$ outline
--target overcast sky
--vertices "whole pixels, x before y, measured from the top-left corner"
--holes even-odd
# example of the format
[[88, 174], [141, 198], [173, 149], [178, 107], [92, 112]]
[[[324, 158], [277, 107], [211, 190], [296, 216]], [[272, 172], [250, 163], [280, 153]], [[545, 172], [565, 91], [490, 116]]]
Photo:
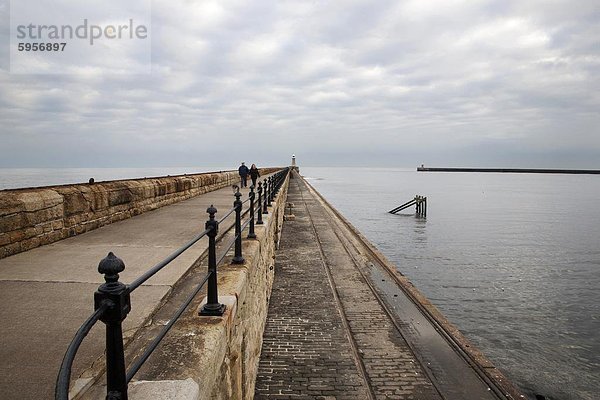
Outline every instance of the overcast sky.
[[[190, 166], [244, 160], [261, 164], [286, 163], [294, 152], [301, 165], [360, 165], [413, 167], [422, 163], [433, 166], [498, 166], [600, 168], [600, 4], [599, 0], [489, 1], [230, 1], [156, 0], [152, 2], [152, 73], [147, 75], [114, 74], [106, 63], [84, 72], [55, 75], [19, 75], [9, 73], [9, 0], [0, 0], [0, 34], [3, 42], [0, 59], [0, 167]], [[135, 54], [123, 54], [120, 60], [107, 60], [124, 66], [134, 62]]]

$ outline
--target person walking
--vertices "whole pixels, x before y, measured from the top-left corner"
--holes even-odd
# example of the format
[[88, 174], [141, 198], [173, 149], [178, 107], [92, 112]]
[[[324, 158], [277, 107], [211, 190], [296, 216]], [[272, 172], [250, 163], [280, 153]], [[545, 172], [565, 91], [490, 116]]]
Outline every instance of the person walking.
[[241, 183], [240, 186], [243, 187], [247, 187], [247, 178], [249, 171], [248, 167], [247, 166], [246, 167], [244, 162], [242, 162], [240, 167], [238, 168], [238, 172], [241, 179]]
[[255, 188], [256, 186], [256, 182], [258, 178], [260, 175], [259, 171], [255, 164], [252, 164], [250, 169], [249, 172], [250, 178], [251, 176], [252, 184]]

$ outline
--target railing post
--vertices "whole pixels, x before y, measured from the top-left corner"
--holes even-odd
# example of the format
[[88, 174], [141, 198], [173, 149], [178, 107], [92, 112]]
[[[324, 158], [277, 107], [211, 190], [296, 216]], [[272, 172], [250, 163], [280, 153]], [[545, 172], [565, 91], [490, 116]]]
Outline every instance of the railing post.
[[263, 214], [268, 214], [268, 190], [268, 178], [263, 181], [264, 182], [263, 191], [264, 189], [263, 204]]
[[262, 182], [259, 182], [258, 185], [258, 191], [257, 189], [258, 195], [258, 217], [256, 223], [260, 225], [263, 224], [262, 215]]
[[257, 237], [255, 233], [255, 224], [254, 217], [255, 209], [254, 204], [255, 194], [254, 189], [254, 185], [251, 185], [250, 188], [249, 196], [250, 200], [250, 207], [249, 211], [250, 215], [249, 229], [248, 238], [253, 239]]
[[273, 196], [273, 176], [270, 176], [268, 179], [269, 190], [268, 195], [268, 199], [267, 206], [271, 207], [271, 204]]
[[104, 274], [105, 283], [101, 285], [94, 294], [94, 306], [96, 311], [105, 301], [111, 305], [99, 319], [106, 325], [106, 358], [107, 400], [128, 400], [127, 385], [123, 344], [122, 323], [131, 309], [129, 288], [119, 281], [119, 273], [125, 269], [125, 263], [111, 252], [99, 263], [98, 269], [99, 273]]
[[199, 315], [204, 316], [222, 316], [227, 306], [218, 302], [217, 270], [216, 259], [216, 238], [218, 231], [219, 222], [214, 218], [218, 210], [212, 205], [206, 210], [209, 215], [209, 219], [205, 224], [205, 229], [210, 229], [207, 234], [209, 239], [208, 254], [208, 271], [210, 275], [208, 279], [207, 294], [207, 301], [205, 305], [203, 305], [199, 312]]
[[235, 242], [235, 253], [231, 263], [235, 264], [241, 264], [245, 261], [242, 255], [242, 246], [241, 225], [241, 221], [242, 201], [240, 200], [241, 194], [238, 189], [235, 195], [236, 200], [234, 201], [235, 213], [235, 233], [236, 237]]
[[277, 184], [277, 175], [274, 175], [272, 178], [272, 186], [271, 201], [273, 201], [277, 192], [277, 187], [276, 182]]

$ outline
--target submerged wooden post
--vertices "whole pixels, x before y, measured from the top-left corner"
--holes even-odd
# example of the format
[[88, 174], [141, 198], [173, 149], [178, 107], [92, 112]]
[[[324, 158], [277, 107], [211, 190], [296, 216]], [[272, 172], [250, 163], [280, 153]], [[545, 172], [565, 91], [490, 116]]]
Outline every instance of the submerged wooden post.
[[409, 201], [389, 211], [390, 214], [395, 214], [409, 207], [415, 206], [416, 214], [417, 217], [425, 217], [427, 212], [426, 208], [427, 206], [426, 202], [427, 198], [425, 196], [415, 195], [415, 197]]
[[416, 195], [414, 199], [416, 210], [416, 216], [419, 217], [426, 217], [426, 208], [427, 206], [426, 201], [426, 197], [418, 195]]
[[415, 196], [416, 204], [416, 212], [417, 216], [420, 216], [421, 208], [421, 203], [420, 196], [418, 195]]

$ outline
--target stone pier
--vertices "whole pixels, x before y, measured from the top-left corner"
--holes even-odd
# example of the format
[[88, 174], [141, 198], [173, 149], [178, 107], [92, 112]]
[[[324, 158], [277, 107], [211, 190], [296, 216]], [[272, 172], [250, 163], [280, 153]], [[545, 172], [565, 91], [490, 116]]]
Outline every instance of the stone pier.
[[[233, 264], [229, 253], [218, 268], [219, 301], [228, 305], [223, 317], [201, 317], [196, 314], [206, 295], [202, 290], [131, 382], [129, 400], [206, 399], [520, 399], [524, 398], [504, 377], [418, 290], [300, 176], [295, 165], [252, 239], [243, 236], [244, 264]], [[207, 206], [215, 205], [218, 218], [232, 208], [234, 197], [230, 185], [238, 180], [233, 172], [221, 172], [192, 177], [171, 177], [81, 185], [0, 191], [0, 294], [0, 336], [0, 398], [44, 399], [53, 397], [55, 379], [64, 353], [75, 332], [93, 310], [93, 292], [103, 281], [96, 265], [110, 250], [124, 260], [126, 267], [119, 280], [128, 284], [204, 229]], [[132, 311], [124, 322], [126, 364], [130, 363], [140, 355], [206, 273], [206, 237], [131, 294]], [[88, 335], [77, 356], [72, 376], [72, 399], [104, 399], [104, 326], [99, 322]], [[221, 224], [217, 252], [233, 239], [233, 214]], [[265, 176], [277, 169], [263, 170]]]

